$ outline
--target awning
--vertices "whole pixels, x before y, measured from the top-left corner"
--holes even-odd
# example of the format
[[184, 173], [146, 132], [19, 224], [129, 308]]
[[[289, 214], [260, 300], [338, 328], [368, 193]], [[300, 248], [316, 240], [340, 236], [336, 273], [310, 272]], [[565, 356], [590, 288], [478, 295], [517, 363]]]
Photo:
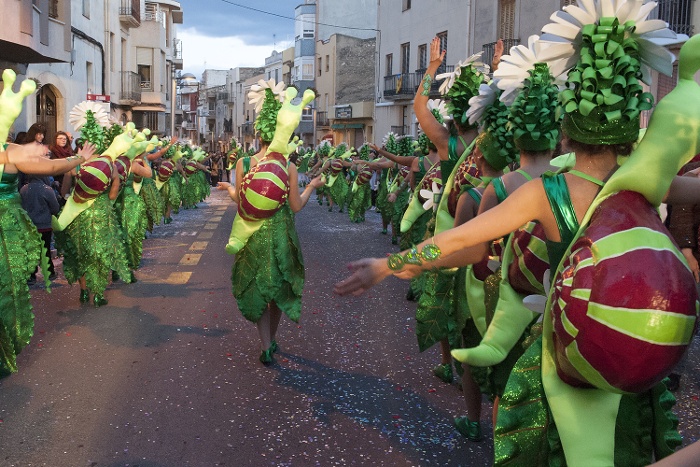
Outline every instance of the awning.
[[145, 105], [141, 105], [132, 107], [132, 111], [143, 111], [160, 112], [164, 112], [166, 109], [164, 105], [153, 104], [149, 105], [147, 104]]
[[333, 129], [360, 129], [364, 128], [365, 125], [360, 123], [352, 123], [348, 124], [335, 124], [331, 125], [332, 130]]
[[29, 47], [3, 40], [0, 40], [0, 59], [18, 63], [64, 63], [68, 61], [55, 58], [45, 56], [33, 49]]

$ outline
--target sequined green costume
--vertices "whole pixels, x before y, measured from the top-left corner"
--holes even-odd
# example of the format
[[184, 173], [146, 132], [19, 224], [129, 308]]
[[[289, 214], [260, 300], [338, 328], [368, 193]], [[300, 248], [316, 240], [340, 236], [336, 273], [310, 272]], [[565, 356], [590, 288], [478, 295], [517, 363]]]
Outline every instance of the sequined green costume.
[[120, 194], [115, 205], [118, 218], [123, 233], [127, 257], [127, 263], [130, 269], [134, 270], [139, 268], [142, 256], [144, 235], [148, 225], [148, 221], [146, 205], [141, 197], [136, 194], [133, 185], [133, 174], [130, 174], [125, 185]]
[[[494, 440], [495, 466], [532, 466], [565, 465], [564, 456], [558, 434], [542, 383], [542, 338], [532, 338], [523, 344], [527, 349], [514, 366], [500, 402]], [[659, 383], [650, 390], [636, 394], [626, 394], [622, 396], [616, 421], [615, 436], [615, 465], [636, 466], [648, 465], [653, 458], [660, 459], [670, 454], [682, 443], [677, 430], [678, 421], [671, 410], [676, 400], [663, 383]], [[547, 241], [550, 264], [558, 264], [578, 230], [578, 223], [563, 174], [553, 176], [543, 176], [543, 184], [551, 206], [556, 207], [553, 211], [560, 231], [561, 242]]]
[[265, 220], [262, 225], [248, 240], [244, 247], [237, 253], [232, 270], [232, 290], [239, 309], [245, 318], [256, 323], [260, 318], [268, 303], [273, 302], [294, 322], [299, 322], [301, 310], [301, 299], [305, 275], [303, 259], [294, 219], [294, 214], [286, 202], [273, 216]]
[[0, 275], [0, 377], [17, 371], [16, 356], [29, 342], [33, 334], [34, 319], [27, 280], [41, 260], [43, 271], [47, 270], [46, 256], [43, 252], [43, 242], [34, 225], [22, 207], [17, 187], [17, 174], [3, 173], [4, 166], [0, 165], [0, 259], [2, 267]]
[[155, 182], [152, 178], [144, 178], [139, 193], [145, 204], [147, 220], [147, 231], [152, 232], [154, 225], [159, 225], [164, 215], [165, 209], [165, 203], [160, 191], [157, 188]]
[[95, 199], [93, 204], [81, 213], [62, 231], [55, 231], [57, 250], [64, 255], [63, 268], [65, 276], [69, 283], [73, 283], [85, 276], [87, 288], [96, 294], [103, 294], [109, 281], [110, 271], [116, 271], [120, 277], [129, 277], [130, 273], [122, 231], [111, 201], [107, 192], [103, 192]]

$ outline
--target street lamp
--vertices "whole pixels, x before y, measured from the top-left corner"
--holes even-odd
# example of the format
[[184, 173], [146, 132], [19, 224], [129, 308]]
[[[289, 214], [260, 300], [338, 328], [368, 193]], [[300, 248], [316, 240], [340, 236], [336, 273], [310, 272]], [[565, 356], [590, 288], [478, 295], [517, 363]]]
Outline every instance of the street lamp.
[[174, 136], [175, 132], [176, 110], [176, 96], [178, 88], [193, 86], [198, 85], [199, 83], [196, 78], [196, 76], [190, 73], [186, 73], [180, 76], [176, 76], [174, 69], [173, 70], [171, 96], [171, 114], [170, 137]]

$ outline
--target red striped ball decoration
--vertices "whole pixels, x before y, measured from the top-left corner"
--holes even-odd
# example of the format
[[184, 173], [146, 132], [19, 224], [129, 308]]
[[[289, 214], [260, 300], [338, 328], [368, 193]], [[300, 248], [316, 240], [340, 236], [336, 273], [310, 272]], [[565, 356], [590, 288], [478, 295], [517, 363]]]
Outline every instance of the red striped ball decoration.
[[169, 160], [165, 160], [161, 162], [161, 163], [158, 169], [158, 179], [162, 182], [166, 182], [171, 176], [173, 172], [175, 167], [173, 162]]
[[366, 185], [370, 180], [372, 176], [372, 172], [370, 168], [365, 166], [358, 174], [356, 179], [359, 186]]
[[508, 275], [508, 281], [512, 288], [519, 293], [527, 295], [537, 294], [545, 296], [544, 284], [544, 274], [550, 267], [548, 254], [545, 242], [546, 238], [543, 227], [538, 222], [530, 222], [525, 227], [514, 232], [510, 245], [513, 261], [509, 264]]
[[196, 161], [190, 160], [186, 162], [186, 163], [183, 167], [184, 172], [188, 175], [191, 175], [197, 172], [198, 169]]
[[335, 159], [331, 161], [330, 167], [330, 171], [332, 175], [337, 175], [341, 172], [343, 167], [342, 163], [339, 159]]
[[106, 157], [97, 157], [82, 165], [76, 176], [76, 182], [72, 196], [74, 201], [78, 203], [82, 203], [95, 198], [109, 187], [113, 173], [113, 164], [110, 158]]
[[462, 187], [476, 187], [480, 182], [480, 175], [476, 166], [469, 163], [467, 159], [458, 167], [453, 180], [452, 188], [448, 196], [447, 205], [448, 211], [452, 217], [455, 217], [456, 209], [459, 198], [462, 191]]
[[636, 393], [647, 390], [668, 375], [686, 351], [696, 329], [698, 304], [694, 279], [682, 255], [661, 222], [656, 211], [638, 192], [623, 191], [609, 197], [599, 205], [583, 235], [574, 242], [571, 255], [564, 261], [562, 271], [553, 282], [552, 313], [557, 370], [561, 379], [574, 386], [595, 387], [610, 391]]
[[132, 162], [127, 156], [121, 155], [115, 159], [114, 164], [114, 168], [118, 171], [120, 183], [124, 183], [126, 181]]
[[286, 157], [279, 153], [270, 153], [243, 177], [238, 213], [244, 220], [253, 221], [267, 219], [276, 213], [287, 199], [289, 192], [289, 182]]

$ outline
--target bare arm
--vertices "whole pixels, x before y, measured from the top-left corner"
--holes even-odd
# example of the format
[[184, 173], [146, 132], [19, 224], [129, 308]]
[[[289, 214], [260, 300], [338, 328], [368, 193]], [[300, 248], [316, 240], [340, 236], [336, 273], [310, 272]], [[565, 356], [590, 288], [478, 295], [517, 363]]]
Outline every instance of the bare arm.
[[414, 156], [400, 156], [389, 152], [385, 150], [380, 148], [374, 144], [369, 145], [379, 154], [392, 161], [405, 166], [411, 166], [417, 158]]
[[424, 77], [421, 83], [418, 87], [414, 100], [414, 111], [421, 127], [428, 137], [435, 145], [442, 160], [447, 160], [448, 156], [449, 132], [443, 125], [438, 122], [433, 114], [428, 108], [429, 92], [434, 77], [437, 70], [442, 63], [446, 52], [440, 50], [440, 39], [436, 37], [432, 40], [430, 47], [430, 61]]
[[164, 155], [172, 145], [176, 143], [178, 139], [177, 136], [173, 136], [170, 141], [168, 145], [163, 147], [157, 151], [153, 153], [146, 156], [148, 160], [152, 161], [156, 160]]
[[[95, 155], [95, 146], [87, 144], [79, 151], [77, 156], [64, 159], [46, 159], [42, 154], [46, 152], [46, 149], [39, 145], [30, 144], [25, 146], [18, 146], [14, 145], [8, 146], [8, 158], [13, 165], [20, 171], [25, 173], [39, 175], [55, 175], [67, 172], [90, 159]], [[11, 161], [16, 158], [18, 159], [14, 162]]]
[[118, 176], [114, 178], [113, 177], [110, 187], [108, 196], [110, 200], [114, 200], [118, 197], [120, 189], [120, 184]]
[[289, 193], [288, 202], [293, 212], [299, 212], [307, 203], [314, 189], [323, 185], [324, 183], [321, 178], [321, 176], [316, 177], [307, 185], [302, 193], [299, 193], [298, 178], [298, 173], [295, 165], [291, 165], [289, 168]]
[[[468, 262], [459, 266], [479, 262], [487, 253], [487, 242], [504, 236], [532, 220], [540, 220], [549, 207], [545, 201], [544, 191], [540, 180], [535, 180], [524, 185], [499, 205], [466, 223], [437, 235], [416, 246], [416, 251], [421, 252], [426, 245], [435, 244], [441, 252], [441, 256], [447, 257], [461, 250], [469, 249], [465, 258]], [[386, 258], [366, 258], [349, 265], [351, 276], [335, 285], [334, 292], [340, 295], [359, 295], [391, 275], [411, 277], [415, 272], [403, 270], [410, 268], [430, 269], [440, 264], [433, 261], [424, 262], [420, 265], [405, 267], [398, 271], [392, 271], [388, 266]]]
[[152, 178], [152, 171], [148, 168], [144, 166], [140, 160], [134, 160], [131, 167], [131, 172], [138, 176], [145, 178]]
[[231, 183], [225, 182], [218, 182], [216, 188], [221, 191], [225, 190], [227, 191], [229, 196], [234, 202], [238, 202], [238, 198], [236, 192], [235, 187], [230, 184]]

